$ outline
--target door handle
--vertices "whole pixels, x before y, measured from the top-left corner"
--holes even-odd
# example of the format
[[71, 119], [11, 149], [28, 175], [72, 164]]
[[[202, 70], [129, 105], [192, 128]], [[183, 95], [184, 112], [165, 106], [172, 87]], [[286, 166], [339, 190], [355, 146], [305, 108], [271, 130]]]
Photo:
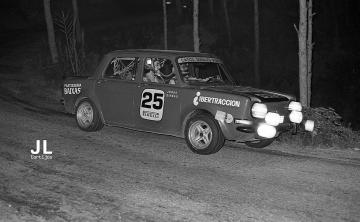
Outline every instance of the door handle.
[[145, 83], [141, 83], [137, 85], [138, 88], [143, 87], [145, 87], [149, 85], [150, 84]]

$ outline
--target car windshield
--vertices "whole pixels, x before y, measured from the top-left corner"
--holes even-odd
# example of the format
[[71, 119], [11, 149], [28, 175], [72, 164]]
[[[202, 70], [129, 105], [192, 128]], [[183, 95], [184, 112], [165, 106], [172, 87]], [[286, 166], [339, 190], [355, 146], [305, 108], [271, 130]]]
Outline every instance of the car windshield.
[[231, 77], [225, 70], [220, 60], [216, 58], [198, 57], [182, 57], [177, 60], [179, 67], [180, 74], [185, 83], [192, 84], [235, 84]]

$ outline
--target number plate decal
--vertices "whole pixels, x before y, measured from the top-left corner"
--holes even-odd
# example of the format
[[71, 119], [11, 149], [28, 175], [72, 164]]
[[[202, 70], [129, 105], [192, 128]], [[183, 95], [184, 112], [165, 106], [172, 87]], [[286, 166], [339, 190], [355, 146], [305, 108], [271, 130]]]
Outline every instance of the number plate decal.
[[156, 121], [160, 121], [161, 120], [163, 116], [164, 100], [165, 96], [164, 91], [160, 90], [152, 89], [144, 89], [142, 93], [140, 107], [140, 116], [144, 119]]

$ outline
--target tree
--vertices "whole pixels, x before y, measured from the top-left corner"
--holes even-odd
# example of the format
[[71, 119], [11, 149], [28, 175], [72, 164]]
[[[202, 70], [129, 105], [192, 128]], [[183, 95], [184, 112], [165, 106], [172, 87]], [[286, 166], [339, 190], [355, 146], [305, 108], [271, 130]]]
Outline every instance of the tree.
[[339, 11], [342, 4], [340, 1], [340, 3], [336, 0], [331, 0], [333, 1], [329, 1], [330, 10], [330, 15], [332, 19], [331, 24], [332, 22], [332, 26], [333, 34], [332, 32], [333, 40], [333, 49], [335, 53], [339, 52], [341, 47], [340, 40], [340, 20], [342, 16], [342, 15]]
[[166, 0], [163, 0], [163, 21], [164, 25], [163, 23], [164, 28], [163, 26], [164, 32], [164, 49], [166, 50], [168, 49], [167, 34], [167, 15], [166, 4]]
[[308, 106], [307, 95], [307, 0], [299, 0], [299, 17], [300, 15], [299, 22], [298, 36], [299, 44], [299, 55], [298, 53], [299, 59], [299, 83], [300, 97], [300, 101], [304, 106]]
[[312, 27], [313, 11], [312, 13], [313, 1], [311, 0], [299, 0], [299, 28], [297, 29], [299, 44], [299, 80], [300, 102], [305, 106], [310, 106], [311, 100], [311, 89], [312, 67], [312, 52], [313, 48], [312, 35]]
[[308, 8], [307, 6], [308, 11], [307, 14], [308, 18], [307, 41], [307, 105], [310, 106], [311, 104], [311, 94], [312, 76], [312, 54], [314, 43], [313, 45], [312, 39], [313, 19], [313, 15], [314, 15], [312, 11], [313, 5], [313, 0], [308, 0]]
[[77, 70], [73, 73], [76, 75], [79, 75], [81, 70], [81, 58], [86, 56], [84, 54], [84, 46], [83, 33], [80, 26], [79, 16], [77, 0], [72, 0], [73, 12], [73, 24], [72, 28], [73, 32], [72, 36], [73, 40], [74, 50], [73, 49], [74, 57], [74, 63], [75, 69], [73, 70]]
[[49, 46], [52, 60], [52, 64], [53, 62], [54, 64], [58, 63], [58, 53], [56, 45], [55, 35], [53, 21], [51, 13], [50, 0], [43, 0], [44, 10], [45, 20], [47, 25], [48, 41]]
[[260, 75], [260, 66], [259, 68], [260, 62], [260, 54], [259, 49], [260, 51], [259, 28], [259, 11], [258, 0], [253, 0], [254, 4], [254, 46], [255, 44], [254, 51], [254, 70], [255, 84], [256, 86], [260, 86], [261, 82]]
[[79, 18], [78, 7], [77, 0], [72, 0], [73, 12], [73, 25], [74, 29], [76, 32], [75, 36], [78, 38], [80, 37], [78, 37], [80, 34], [80, 25]]
[[209, 11], [211, 16], [214, 16], [214, 1], [213, 0], [209, 0]]
[[194, 0], [193, 5], [193, 33], [194, 47], [194, 51], [196, 52], [200, 52], [200, 47], [199, 30], [199, 24], [198, 20], [199, 8], [199, 0]]
[[223, 7], [225, 18], [227, 31], [228, 41], [229, 46], [231, 49], [232, 43], [231, 30], [231, 26], [229, 17], [227, 4], [227, 0], [223, 0]]
[[182, 15], [182, 5], [181, 0], [176, 0], [176, 4], [177, 14], [180, 18]]

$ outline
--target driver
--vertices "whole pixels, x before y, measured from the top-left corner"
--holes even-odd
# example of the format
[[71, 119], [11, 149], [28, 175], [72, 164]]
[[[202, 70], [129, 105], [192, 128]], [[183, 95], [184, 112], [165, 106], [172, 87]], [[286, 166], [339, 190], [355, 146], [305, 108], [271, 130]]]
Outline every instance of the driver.
[[151, 69], [145, 74], [144, 81], [149, 82], [154, 82], [159, 83], [159, 77], [161, 77], [161, 70], [160, 72], [161, 65], [159, 60], [155, 60], [153, 63], [153, 69]]
[[189, 74], [189, 66], [188, 68], [189, 64], [187, 63], [180, 63], [179, 65], [181, 73], [182, 76], [184, 80], [186, 80], [190, 77]]

